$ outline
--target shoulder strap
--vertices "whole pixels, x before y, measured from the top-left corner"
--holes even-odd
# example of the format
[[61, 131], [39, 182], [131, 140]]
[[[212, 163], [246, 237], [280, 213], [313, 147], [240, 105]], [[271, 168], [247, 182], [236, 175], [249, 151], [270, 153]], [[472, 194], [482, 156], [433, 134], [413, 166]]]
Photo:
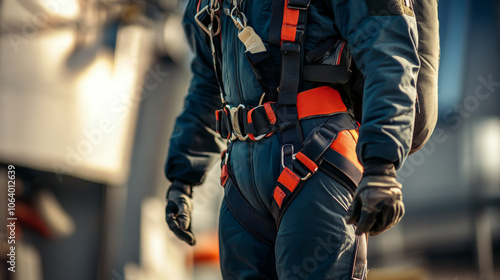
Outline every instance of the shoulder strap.
[[[283, 9], [280, 39], [282, 58], [281, 80], [280, 81], [278, 101], [278, 119], [283, 141], [282, 152], [283, 163], [281, 167], [288, 167], [291, 163], [291, 156], [297, 151], [301, 150], [302, 141], [298, 130], [297, 97], [301, 85], [304, 54], [304, 39], [308, 9], [310, 4], [310, 0], [286, 0], [282, 1], [276, 1], [283, 3]], [[272, 8], [279, 9], [276, 6]]]

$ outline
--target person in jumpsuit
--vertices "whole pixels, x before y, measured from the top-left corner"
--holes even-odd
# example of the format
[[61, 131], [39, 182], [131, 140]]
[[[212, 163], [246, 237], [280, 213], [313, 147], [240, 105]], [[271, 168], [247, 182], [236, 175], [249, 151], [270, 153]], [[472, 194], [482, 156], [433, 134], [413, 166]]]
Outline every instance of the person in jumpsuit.
[[[416, 20], [412, 12], [412, 1], [398, 0], [313, 0], [310, 4], [308, 15], [305, 47], [307, 52], [329, 37], [344, 37], [358, 67], [365, 77], [362, 119], [356, 151], [365, 171], [355, 195], [335, 179], [320, 171], [312, 176], [284, 213], [274, 244], [266, 244], [257, 239], [240, 224], [223, 200], [220, 211], [219, 235], [221, 270], [224, 279], [352, 279], [352, 273], [356, 234], [368, 233], [374, 236], [398, 223], [404, 212], [402, 201], [401, 186], [395, 179], [397, 169], [401, 167], [410, 150], [415, 109], [416, 79], [419, 69], [419, 60], [416, 43], [418, 39]], [[167, 193], [167, 218], [169, 226], [177, 236], [192, 245], [196, 242], [191, 229], [192, 187], [202, 183], [207, 171], [218, 159], [227, 144], [215, 131], [216, 121], [214, 111], [221, 108], [221, 97], [207, 37], [195, 21], [195, 15], [199, 9], [199, 0], [189, 0], [183, 20], [186, 38], [194, 55], [191, 66], [193, 75], [182, 113], [178, 116], [171, 139], [165, 170], [166, 176], [172, 183]], [[276, 133], [259, 141], [233, 141], [227, 163], [244, 197], [257, 212], [272, 219], [270, 211], [277, 178], [280, 174], [281, 141], [280, 132]], [[242, 103], [248, 107], [257, 106], [263, 92], [244, 54], [244, 47], [237, 37], [238, 31], [227, 13], [221, 12], [222, 81], [227, 104], [235, 107]], [[265, 42], [269, 36], [272, 0], [243, 1], [242, 7], [250, 25]], [[304, 135], [323, 122], [325, 118], [315, 118], [301, 125]], [[231, 1], [223, 1], [221, 11], [231, 9]], [[304, 83], [302, 90], [314, 88], [314, 83]]]

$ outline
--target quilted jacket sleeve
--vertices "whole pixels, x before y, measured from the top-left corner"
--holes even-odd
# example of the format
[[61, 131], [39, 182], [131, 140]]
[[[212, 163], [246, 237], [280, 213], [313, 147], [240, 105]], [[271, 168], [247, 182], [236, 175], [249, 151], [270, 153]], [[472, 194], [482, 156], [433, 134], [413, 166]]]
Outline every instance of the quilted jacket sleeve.
[[394, 163], [397, 168], [401, 167], [410, 150], [414, 123], [416, 88], [416, 79], [419, 69], [419, 60], [417, 50], [418, 35], [416, 22], [413, 10], [413, 0], [335, 0], [329, 2], [335, 16], [335, 23], [341, 34], [347, 41], [357, 65], [365, 77], [365, 84], [363, 101], [362, 124], [357, 150], [360, 161], [365, 162], [371, 158], [378, 158], [387, 160]]
[[212, 62], [209, 40], [205, 33], [199, 28], [194, 19], [197, 9], [197, 0], [189, 0], [183, 19], [183, 25], [187, 41], [194, 55], [191, 65], [193, 75], [185, 102], [183, 110], [176, 120], [174, 131], [171, 137], [165, 171], [166, 176], [170, 181], [177, 180], [193, 185], [201, 184], [208, 169], [217, 159], [224, 143], [215, 131], [215, 110], [220, 108], [221, 104], [218, 86]]

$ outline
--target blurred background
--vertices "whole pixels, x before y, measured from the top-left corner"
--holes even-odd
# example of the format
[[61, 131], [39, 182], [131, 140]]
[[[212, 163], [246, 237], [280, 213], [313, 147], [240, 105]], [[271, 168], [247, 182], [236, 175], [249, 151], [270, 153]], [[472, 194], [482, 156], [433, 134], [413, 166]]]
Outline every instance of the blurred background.
[[[217, 164], [204, 184], [194, 192], [194, 229], [199, 244], [192, 248], [177, 240], [164, 223], [164, 195], [168, 184], [162, 172], [175, 117], [180, 112], [191, 75], [188, 66], [190, 57], [179, 22], [186, 2], [174, 0], [0, 0], [0, 189], [0, 219], [7, 222], [7, 165], [15, 165], [16, 213], [16, 273], [9, 272], [7, 263], [9, 228], [0, 229], [0, 280], [46, 280], [59, 279], [88, 280], [219, 279], [217, 241], [217, 211], [222, 199]], [[398, 174], [404, 185], [406, 216], [401, 224], [384, 234], [370, 239], [369, 248], [370, 279], [500, 280], [500, 2], [496, 0], [441, 0], [438, 6], [441, 26], [440, 117], [436, 130], [426, 147], [409, 158]]]

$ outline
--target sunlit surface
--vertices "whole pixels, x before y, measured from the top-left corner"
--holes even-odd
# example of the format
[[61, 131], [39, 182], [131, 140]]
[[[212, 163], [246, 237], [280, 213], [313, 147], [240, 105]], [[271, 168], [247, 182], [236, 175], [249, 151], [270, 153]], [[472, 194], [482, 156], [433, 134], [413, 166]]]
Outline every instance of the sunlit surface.
[[144, 201], [142, 205], [141, 234], [141, 257], [142, 267], [149, 277], [148, 279], [164, 279], [168, 280], [185, 279], [191, 279], [191, 265], [189, 261], [191, 257], [190, 255], [192, 251], [182, 242], [172, 235], [164, 221], [163, 216], [155, 214], [164, 212], [164, 203], [158, 199], [149, 199]]
[[[500, 184], [500, 118], [490, 118], [482, 121], [475, 130], [477, 132], [476, 143], [474, 151], [477, 151], [478, 155], [478, 163], [484, 180], [490, 185], [499, 186]], [[500, 192], [497, 186], [496, 192]]]
[[67, 19], [72, 19], [77, 17], [80, 12], [80, 8], [78, 0], [43, 0], [45, 1], [39, 0], [29, 0], [31, 1], [35, 1], [39, 2], [44, 8], [52, 14], [59, 17]]
[[[148, 46], [149, 34], [139, 27], [130, 27], [122, 30], [118, 38], [116, 54], [104, 49], [90, 52], [83, 48], [74, 49], [75, 36], [71, 29], [44, 32], [35, 34], [29, 41], [14, 48], [8, 37], [2, 37], [2, 45], [0, 76], [1, 91], [0, 98], [0, 128], [3, 132], [0, 138], [0, 156], [12, 162], [52, 172], [61, 175], [73, 175], [106, 183], [121, 184], [127, 175], [135, 119], [141, 99], [142, 76], [148, 62], [147, 55], [142, 59], [138, 58]], [[83, 61], [83, 67], [73, 70], [67, 69], [67, 59], [73, 56]]]
[[34, 30], [39, 30], [44, 29], [51, 23], [61, 23], [75, 21], [83, 14], [78, 0], [3, 0], [1, 4], [2, 5], [0, 13], [2, 17], [2, 21], [7, 22], [11, 25], [15, 24], [21, 27], [24, 32], [30, 33]]

